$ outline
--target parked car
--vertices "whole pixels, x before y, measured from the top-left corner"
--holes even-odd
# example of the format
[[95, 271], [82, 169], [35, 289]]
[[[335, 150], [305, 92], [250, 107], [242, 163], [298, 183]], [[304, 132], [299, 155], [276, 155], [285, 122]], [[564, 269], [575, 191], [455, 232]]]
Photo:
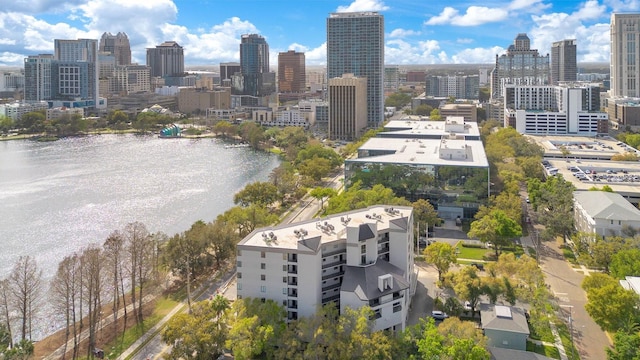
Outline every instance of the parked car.
[[469, 301], [465, 301], [465, 302], [463, 307], [465, 311], [470, 311], [472, 310], [471, 303]]
[[484, 265], [481, 263], [475, 263], [475, 262], [470, 264], [471, 266], [476, 267], [476, 269], [480, 271], [484, 271]]
[[436, 320], [440, 320], [440, 321], [445, 319], [449, 317], [448, 316], [445, 312], [436, 310], [433, 310], [431, 316]]

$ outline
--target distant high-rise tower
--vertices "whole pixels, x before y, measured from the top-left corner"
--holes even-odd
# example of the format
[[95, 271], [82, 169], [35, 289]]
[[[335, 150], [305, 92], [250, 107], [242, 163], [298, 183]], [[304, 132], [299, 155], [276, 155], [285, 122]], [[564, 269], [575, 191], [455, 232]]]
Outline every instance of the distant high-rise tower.
[[54, 39], [54, 50], [55, 61], [52, 65], [52, 97], [56, 99], [62, 98], [67, 99], [79, 98], [84, 99], [93, 99], [96, 105], [99, 103], [99, 84], [98, 47], [98, 40], [94, 39], [79, 39], [75, 40], [59, 39]]
[[327, 19], [327, 74], [329, 79], [340, 77], [346, 73], [351, 73], [358, 77], [367, 77], [367, 123], [369, 127], [378, 127], [384, 121], [384, 17], [376, 12], [357, 12], [355, 13], [331, 13]]
[[530, 49], [530, 40], [525, 33], [519, 33], [515, 39], [513, 44], [509, 46], [505, 54], [496, 57], [495, 67], [492, 73], [491, 84], [491, 95], [492, 99], [503, 98], [503, 87], [505, 84], [528, 85], [548, 85], [550, 80], [549, 61], [549, 55], [543, 56], [539, 54], [537, 49]]
[[52, 87], [51, 81], [52, 63], [55, 57], [51, 54], [42, 54], [40, 55], [34, 55], [30, 56], [24, 60], [25, 80], [24, 96], [26, 101], [31, 102], [36, 102], [46, 100], [50, 100], [52, 95], [51, 93]]
[[234, 74], [242, 72], [241, 71], [240, 63], [234, 62], [228, 62], [226, 63], [220, 63], [219, 68], [220, 66], [220, 77], [221, 83], [225, 80], [230, 80]]
[[102, 52], [108, 53], [114, 56], [116, 61], [116, 65], [127, 65], [131, 64], [131, 54], [130, 43], [127, 34], [123, 32], [118, 32], [115, 36], [105, 31], [100, 40], [99, 47], [99, 51]]
[[562, 81], [576, 81], [577, 77], [576, 44], [576, 39], [570, 39], [552, 43], [551, 54], [551, 74], [552, 84], [557, 84]]
[[269, 47], [264, 37], [257, 34], [246, 34], [241, 36], [240, 53], [240, 65], [243, 78], [243, 85], [242, 94], [246, 95], [257, 96], [268, 95], [263, 93], [263, 84], [264, 74], [269, 73]]
[[151, 69], [151, 77], [180, 76], [184, 73], [184, 54], [183, 47], [174, 41], [166, 41], [154, 48], [147, 48], [146, 60], [148, 65]]
[[306, 77], [305, 54], [301, 52], [297, 52], [293, 50], [290, 50], [286, 52], [280, 52], [278, 56], [278, 91], [281, 93], [303, 93], [306, 89]]
[[329, 79], [328, 86], [329, 108], [328, 134], [330, 139], [335, 139], [352, 141], [362, 135], [367, 125], [367, 79], [364, 77], [357, 78], [352, 74], [344, 74], [343, 76]]
[[611, 43], [610, 80], [611, 80], [611, 93], [612, 97], [640, 97], [640, 13], [619, 14], [613, 13], [611, 19], [610, 31]]

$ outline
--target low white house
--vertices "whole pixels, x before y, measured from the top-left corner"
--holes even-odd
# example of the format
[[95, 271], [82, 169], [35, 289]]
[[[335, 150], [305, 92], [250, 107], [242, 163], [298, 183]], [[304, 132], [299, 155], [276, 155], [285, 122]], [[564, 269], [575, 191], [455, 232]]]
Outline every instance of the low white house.
[[639, 295], [640, 295], [640, 277], [634, 276], [626, 276], [625, 279], [620, 280], [620, 284], [624, 288], [628, 290], [632, 290]]
[[577, 231], [587, 233], [594, 233], [603, 237], [620, 235], [621, 231], [625, 225], [636, 229], [640, 229], [640, 211], [628, 201], [618, 194], [609, 192], [599, 191], [574, 191], [574, 210], [575, 226]]

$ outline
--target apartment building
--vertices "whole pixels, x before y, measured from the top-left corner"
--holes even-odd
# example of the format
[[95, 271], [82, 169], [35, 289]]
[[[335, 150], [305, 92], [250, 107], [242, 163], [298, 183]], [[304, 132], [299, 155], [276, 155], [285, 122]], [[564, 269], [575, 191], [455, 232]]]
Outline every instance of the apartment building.
[[248, 297], [275, 300], [286, 308], [288, 321], [311, 316], [322, 306], [334, 302], [342, 312], [346, 307], [357, 308], [368, 305], [373, 310], [376, 330], [402, 331], [405, 327], [409, 307], [416, 288], [417, 274], [414, 268], [413, 211], [411, 207], [378, 205], [362, 209], [298, 223], [257, 229], [240, 241], [237, 246], [237, 288], [238, 298]]

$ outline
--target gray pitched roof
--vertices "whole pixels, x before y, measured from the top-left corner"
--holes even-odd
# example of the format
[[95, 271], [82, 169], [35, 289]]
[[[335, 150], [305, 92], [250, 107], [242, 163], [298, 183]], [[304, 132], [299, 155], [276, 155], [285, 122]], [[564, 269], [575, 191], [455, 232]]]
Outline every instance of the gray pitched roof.
[[403, 230], [407, 230], [408, 228], [408, 219], [405, 217], [401, 217], [403, 218], [394, 219], [390, 220], [390, 223], [398, 227]]
[[360, 224], [359, 227], [359, 232], [358, 241], [364, 241], [373, 238], [375, 235], [371, 228], [369, 224]]
[[526, 334], [530, 333], [527, 321], [523, 309], [515, 307], [505, 306], [510, 309], [511, 318], [496, 315], [496, 305], [492, 304], [480, 303], [481, 325], [484, 330], [485, 329], [497, 330], [511, 332]]
[[574, 191], [574, 200], [581, 206], [592, 219], [609, 219], [633, 221], [640, 221], [640, 211], [619, 194], [601, 191]]
[[510, 349], [494, 347], [489, 347], [487, 348], [491, 355], [491, 360], [551, 360], [551, 358], [532, 352]]
[[[381, 296], [409, 288], [410, 284], [404, 279], [404, 271], [384, 260], [378, 259], [375, 264], [363, 267], [355, 266], [347, 266], [345, 272], [341, 286], [341, 291], [354, 292], [365, 297], [360, 299], [365, 301], [377, 298]], [[378, 288], [378, 277], [387, 274], [391, 274], [393, 278], [393, 286], [389, 289], [385, 289], [382, 293]], [[356, 291], [359, 287], [360, 291]]]
[[315, 236], [315, 237], [307, 239], [303, 239], [298, 242], [302, 245], [303, 245], [308, 248], [315, 252], [317, 252], [320, 248], [321, 240], [321, 236]]

